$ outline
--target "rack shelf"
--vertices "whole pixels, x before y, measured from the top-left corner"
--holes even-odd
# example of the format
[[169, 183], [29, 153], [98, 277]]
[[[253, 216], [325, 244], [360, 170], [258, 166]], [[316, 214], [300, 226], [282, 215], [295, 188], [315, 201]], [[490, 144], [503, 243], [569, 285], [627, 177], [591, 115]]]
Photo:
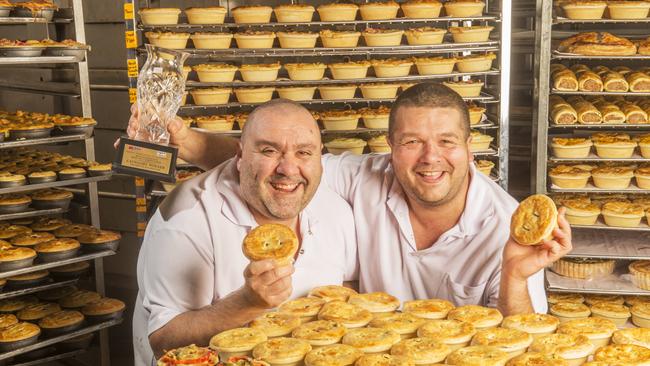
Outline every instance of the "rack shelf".
[[77, 63], [81, 61], [78, 58], [73, 56], [41, 56], [37, 57], [0, 57], [0, 65], [18, 65], [41, 64], [62, 64]]
[[60, 187], [99, 182], [102, 181], [106, 181], [111, 179], [113, 175], [107, 175], [103, 176], [89, 177], [77, 179], [63, 180], [48, 183], [34, 184], [29, 184], [21, 186], [6, 188], [0, 188], [0, 194], [12, 193], [21, 192], [31, 191], [40, 189]]
[[0, 214], [0, 221], [15, 220], [25, 218], [42, 216], [51, 215], [56, 215], [66, 213], [68, 210], [60, 208], [56, 208], [54, 209], [44, 209], [46, 210], [29, 209], [28, 211], [16, 213], [8, 214]]
[[650, 124], [626, 124], [628, 123], [620, 124], [555, 124], [551, 123], [547, 126], [550, 128], [565, 129], [650, 129]]
[[566, 257], [581, 257], [606, 258], [630, 260], [645, 259], [650, 259], [650, 227], [643, 223], [641, 228], [637, 228], [626, 229], [607, 227], [599, 220], [598, 226], [580, 226], [572, 225], [573, 231], [573, 235], [572, 239], [573, 249]]
[[85, 134], [80, 134], [78, 135], [74, 135], [56, 136], [45, 138], [31, 139], [11, 141], [6, 141], [0, 142], [0, 149], [14, 148], [19, 147], [31, 146], [51, 144], [56, 144], [69, 142], [82, 141], [88, 138]]
[[21, 289], [12, 291], [8, 291], [0, 293], [0, 299], [10, 298], [30, 294], [42, 291], [54, 289], [58, 288], [63, 287], [77, 283], [77, 279], [72, 279], [70, 280], [53, 282], [45, 285], [36, 286], [24, 289]]
[[37, 360], [30, 361], [17, 363], [13, 363], [9, 366], [31, 366], [42, 365], [43, 363], [47, 363], [55, 361], [60, 360], [71, 358], [82, 354], [87, 352], [84, 348], [79, 350], [75, 350], [44, 357]]
[[570, 19], [562, 17], [555, 17], [553, 20], [553, 24], [591, 24], [614, 25], [623, 24], [646, 23], [650, 23], [650, 18], [636, 19], [594, 19], [582, 20]]
[[547, 289], [554, 292], [596, 293], [600, 294], [629, 295], [650, 295], [650, 291], [643, 290], [635, 286], [631, 281], [628, 275], [618, 273], [604, 277], [600, 277], [596, 280], [582, 280], [563, 277], [556, 274], [547, 269], [546, 271]]
[[596, 154], [592, 153], [586, 158], [558, 158], [551, 155], [548, 162], [560, 163], [567, 162], [627, 162], [649, 162], [650, 159], [644, 158], [639, 154], [635, 153], [631, 158], [599, 158]]
[[19, 275], [62, 266], [65, 265], [102, 258], [109, 256], [115, 255], [116, 252], [109, 250], [96, 252], [83, 254], [76, 257], [68, 259], [63, 260], [44, 263], [38, 263], [26, 268], [1, 272], [0, 273], [0, 278], [6, 278]]
[[585, 188], [577, 189], [573, 189], [561, 188], [554, 186], [550, 186], [550, 191], [554, 192], [563, 193], [561, 192], [570, 193], [611, 193], [634, 194], [650, 194], [650, 190], [641, 189], [632, 184], [626, 189], [617, 190], [607, 189], [601, 189], [596, 187], [589, 182]]
[[588, 96], [592, 95], [593, 96], [650, 96], [650, 92], [609, 92], [603, 91], [599, 92], [579, 91], [560, 91], [555, 89], [551, 90], [551, 94], [562, 95], [578, 95], [582, 96], [583, 95]]
[[552, 59], [565, 60], [577, 59], [584, 60], [601, 60], [605, 61], [610, 60], [622, 60], [620, 61], [629, 60], [650, 60], [650, 55], [641, 55], [619, 56], [599, 56], [583, 55], [563, 53], [558, 51], [553, 51], [552, 55]]

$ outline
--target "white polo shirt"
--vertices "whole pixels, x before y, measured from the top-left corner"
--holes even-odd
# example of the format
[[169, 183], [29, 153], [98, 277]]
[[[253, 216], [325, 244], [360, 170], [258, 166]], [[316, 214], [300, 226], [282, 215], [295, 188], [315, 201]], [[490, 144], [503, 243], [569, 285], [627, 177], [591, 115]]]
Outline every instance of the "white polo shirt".
[[[404, 301], [415, 299], [437, 298], [448, 299], [457, 305], [474, 304], [496, 307], [498, 298], [502, 258], [502, 251], [509, 237], [509, 227], [511, 216], [517, 206], [517, 201], [495, 183], [471, 166], [471, 179], [464, 212], [456, 225], [446, 232], [429, 248], [417, 251], [409, 215], [409, 210], [405, 195], [393, 172], [389, 154], [379, 155], [375, 154], [359, 156], [346, 153], [338, 156], [328, 154], [323, 157], [324, 176], [327, 183], [352, 205], [357, 233], [360, 288], [362, 292], [385, 291]], [[547, 309], [543, 275], [542, 270], [528, 280], [529, 293], [536, 312], [545, 313]]]
[[[246, 234], [258, 225], [240, 194], [238, 174], [234, 158], [215, 168], [178, 186], [160, 206], [149, 222], [139, 255], [137, 269], [139, 292], [135, 307], [133, 324], [135, 365], [152, 365], [153, 354], [147, 337], [182, 313], [202, 308], [224, 297], [244, 285], [243, 271], [250, 261], [242, 254], [241, 244]], [[358, 279], [358, 267], [354, 223], [350, 206], [322, 182], [312, 200], [299, 216], [299, 223], [302, 236], [301, 249], [295, 263], [295, 272], [292, 276], [293, 298], [303, 296], [313, 287]]]

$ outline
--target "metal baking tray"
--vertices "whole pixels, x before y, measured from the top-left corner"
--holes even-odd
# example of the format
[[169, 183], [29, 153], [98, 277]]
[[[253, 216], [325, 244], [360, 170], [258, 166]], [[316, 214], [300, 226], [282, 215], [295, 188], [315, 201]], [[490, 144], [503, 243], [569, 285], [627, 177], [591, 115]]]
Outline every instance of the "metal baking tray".
[[92, 125], [88, 125], [66, 126], [55, 126], [53, 133], [55, 135], [83, 135], [86, 137], [92, 137], [95, 126], [94, 124]]
[[54, 8], [48, 9], [41, 9], [32, 11], [32, 10], [22, 7], [18, 7], [14, 9], [13, 15], [17, 17], [23, 17], [42, 18], [49, 22], [53, 20], [55, 10]]
[[22, 186], [27, 184], [27, 179], [25, 178], [26, 179], [15, 181], [4, 181], [0, 182], [0, 188], [6, 188], [17, 187]]
[[618, 271], [611, 275], [603, 277], [600, 277], [596, 280], [586, 280], [574, 279], [561, 276], [547, 269], [545, 272], [548, 285], [547, 290], [557, 292], [592, 293], [623, 295], [650, 295], [650, 292], [639, 288], [634, 285], [631, 280], [631, 275], [622, 273]]
[[605, 91], [599, 92], [577, 91], [561, 91], [553, 89], [550, 94], [563, 95], [590, 95], [599, 96], [597, 95], [606, 96], [650, 96], [650, 92], [630, 92], [632, 91], [624, 92], [609, 92]]
[[62, 287], [75, 284], [77, 281], [77, 279], [68, 279], [64, 281], [60, 281], [39, 286], [32, 287], [18, 290], [4, 292], [0, 293], [0, 299], [11, 298], [43, 291]]
[[54, 176], [46, 177], [27, 177], [29, 184], [39, 184], [53, 182], [57, 180], [57, 176], [55, 174]]
[[68, 199], [50, 200], [44, 200], [32, 199], [32, 207], [42, 210], [51, 209], [60, 209], [67, 210], [73, 198], [66, 198]]
[[579, 19], [571, 19], [564, 17], [560, 17], [558, 16], [553, 18], [553, 24], [605, 24], [609, 25], [616, 24], [646, 23], [650, 23], [650, 18], [636, 19], [585, 19], [587, 20]]
[[113, 320], [122, 319], [125, 309], [124, 309], [117, 312], [109, 314], [103, 315], [93, 316], [95, 315], [85, 315], [88, 322], [92, 324], [96, 324], [104, 322]]
[[88, 252], [107, 251], [105, 250], [117, 251], [119, 247], [119, 244], [121, 239], [117, 239], [112, 241], [98, 244], [93, 244], [81, 243], [81, 246], [83, 250]]
[[12, 140], [31, 139], [44, 138], [49, 137], [53, 129], [54, 128], [43, 128], [39, 129], [31, 129], [27, 130], [11, 129], [9, 133], [9, 139]]
[[85, 178], [87, 176], [87, 172], [81, 173], [67, 174], [63, 173], [63, 174], [59, 172], [58, 175], [59, 179], [64, 180], [72, 180]]
[[9, 205], [0, 205], [0, 214], [10, 214], [23, 212], [27, 210], [30, 204], [30, 202], [26, 203], [17, 204]]
[[101, 252], [82, 253], [77, 257], [59, 261], [46, 263], [36, 263], [25, 268], [13, 269], [0, 269], [0, 278], [5, 278], [27, 273], [29, 273], [61, 266], [69, 264], [101, 258], [114, 255], [117, 253], [113, 251], [99, 251]]
[[[46, 144], [64, 143], [65, 142], [80, 141], [88, 138], [84, 135], [76, 134], [75, 135], [55, 136], [37, 139], [22, 140], [8, 141], [4, 141], [0, 140], [0, 149], [13, 148], [18, 147], [39, 145]], [[0, 136], [4, 137], [1, 133]]]
[[606, 161], [615, 162], [650, 162], [650, 159], [644, 158], [638, 153], [636, 151], [631, 158], [601, 158], [592, 151], [587, 158], [558, 158], [553, 156], [552, 153], [549, 153], [549, 161], [558, 163], [565, 162], [608, 162]]
[[17, 213], [0, 214], [0, 221], [14, 220], [32, 217], [36, 217], [40, 216], [51, 215], [64, 214], [68, 210], [60, 209], [37, 210], [26, 208], [25, 210]]
[[30, 267], [33, 265], [36, 256], [32, 257], [18, 260], [2, 262], [0, 264], [0, 272], [12, 271]]
[[549, 121], [549, 128], [577, 129], [631, 129], [650, 130], [650, 124], [629, 124], [625, 123], [621, 124], [577, 124], [579, 123], [571, 124], [555, 124]]
[[590, 181], [585, 188], [577, 189], [560, 188], [554, 185], [551, 185], [550, 190], [553, 192], [586, 193], [631, 193], [646, 194], [650, 194], [650, 190], [646, 190], [638, 188], [634, 183], [634, 179], [632, 179], [632, 182], [628, 188], [620, 190], [602, 189], [595, 187]]
[[88, 169], [87, 171], [89, 176], [93, 177], [100, 176], [105, 176], [113, 174], [113, 170], [101, 171], [92, 170]]
[[44, 277], [36, 279], [26, 280], [21, 280], [17, 281], [7, 278], [7, 287], [13, 289], [22, 289], [30, 287], [37, 286], [45, 284], [52, 282], [52, 280], [49, 275]]
[[[634, 229], [616, 228], [612, 230], [594, 227], [578, 227], [572, 224], [573, 232], [572, 239], [573, 249], [566, 257], [584, 257], [603, 258], [622, 259], [627, 260], [650, 259], [650, 233], [648, 232], [647, 225], [643, 224], [639, 231]], [[600, 221], [598, 225], [603, 225]]]
[[79, 253], [80, 248], [76, 248], [68, 250], [59, 252], [51, 253], [37, 253], [37, 256], [40, 261], [44, 263], [55, 262], [68, 259], [73, 258]]
[[87, 50], [86, 48], [81, 48], [59, 47], [49, 47], [45, 49], [44, 55], [51, 56], [68, 56], [73, 57], [79, 61], [83, 61], [85, 59]]
[[45, 188], [50, 188], [66, 186], [71, 186], [80, 184], [84, 184], [88, 183], [93, 182], [105, 181], [110, 179], [111, 175], [106, 176], [88, 177], [80, 179], [68, 180], [63, 181], [59, 180], [54, 182], [49, 183], [37, 184], [32, 184], [18, 187], [6, 188], [0, 188], [0, 194], [11, 193], [19, 192], [32, 191]]
[[49, 329], [41, 328], [41, 329], [43, 333], [44, 337], [53, 337], [63, 335], [80, 329], [85, 325], [85, 321], [83, 320], [80, 322], [67, 326], [59, 328], [53, 328]]
[[23, 348], [37, 343], [40, 333], [34, 336], [23, 340], [11, 342], [4, 342], [0, 343], [0, 352], [8, 352]]
[[641, 55], [619, 56], [615, 56], [607, 55], [599, 56], [583, 55], [567, 53], [562, 52], [555, 50], [552, 53], [552, 59], [574, 59], [597, 60], [650, 60], [650, 55]]
[[37, 47], [19, 46], [17, 47], [4, 47], [0, 48], [0, 55], [6, 57], [37, 57], [42, 55], [46, 47]]

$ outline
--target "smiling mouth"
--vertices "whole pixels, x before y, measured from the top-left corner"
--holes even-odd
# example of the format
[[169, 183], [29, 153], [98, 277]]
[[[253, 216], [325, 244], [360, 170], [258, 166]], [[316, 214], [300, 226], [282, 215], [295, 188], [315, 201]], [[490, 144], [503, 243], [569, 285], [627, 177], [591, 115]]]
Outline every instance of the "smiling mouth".
[[417, 175], [427, 182], [435, 183], [439, 181], [443, 178], [446, 173], [447, 172], [441, 171], [419, 171], [421, 172], [416, 172], [416, 176]]
[[274, 188], [274, 190], [285, 193], [292, 193], [296, 191], [297, 189], [302, 183], [276, 183], [270, 182], [272, 183], [268, 183]]

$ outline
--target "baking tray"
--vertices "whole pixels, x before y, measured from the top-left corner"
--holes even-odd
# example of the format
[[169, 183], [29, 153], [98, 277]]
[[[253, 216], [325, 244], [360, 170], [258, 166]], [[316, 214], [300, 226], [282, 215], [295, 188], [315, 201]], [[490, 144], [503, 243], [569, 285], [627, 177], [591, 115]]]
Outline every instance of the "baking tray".
[[14, 129], [10, 130], [9, 135], [9, 140], [35, 139], [40, 138], [45, 138], [49, 137], [53, 129], [54, 128], [43, 128], [39, 129], [34, 129], [24, 130]]
[[35, 344], [38, 340], [40, 333], [34, 336], [23, 340], [12, 342], [0, 342], [0, 352], [7, 352]]
[[0, 272], [11, 271], [25, 268], [30, 267], [32, 266], [36, 257], [35, 255], [34, 257], [17, 260], [14, 261], [0, 262]]
[[7, 287], [14, 289], [24, 289], [24, 288], [46, 284], [52, 281], [49, 275], [44, 277], [36, 279], [20, 281], [14, 281], [7, 277]]
[[114, 251], [118, 251], [120, 239], [112, 241], [108, 242], [99, 244], [89, 244], [81, 243], [81, 247], [82, 247], [84, 251], [93, 252], [110, 250]]
[[79, 61], [84, 61], [87, 50], [88, 49], [82, 48], [56, 47], [49, 47], [45, 50], [44, 54], [48, 56], [68, 56], [73, 57]]
[[0, 205], [0, 214], [10, 214], [23, 212], [27, 210], [31, 202], [27, 202], [27, 203], [16, 204], [10, 205]]
[[108, 321], [121, 319], [125, 310], [126, 309], [123, 309], [119, 311], [114, 313], [103, 315], [93, 316], [95, 315], [85, 315], [87, 320], [90, 324], [96, 324]]
[[72, 200], [72, 196], [71, 198], [55, 200], [44, 200], [32, 199], [32, 206], [37, 209], [62, 209], [67, 210]]
[[57, 175], [55, 174], [54, 176], [46, 177], [27, 177], [29, 184], [39, 184], [53, 182], [57, 180]]
[[99, 176], [103, 176], [110, 175], [114, 173], [112, 169], [111, 170], [103, 171], [96, 171], [88, 169], [87, 171], [89, 175], [89, 176], [94, 177]]
[[620, 270], [616, 270], [613, 274], [606, 276], [591, 280], [574, 279], [572, 278], [561, 276], [547, 269], [546, 271], [546, 280], [548, 284], [548, 290], [556, 292], [596, 293], [603, 294], [630, 295], [650, 295], [650, 291], [644, 290], [637, 287], [632, 283], [631, 275]]
[[20, 46], [15, 47], [6, 47], [0, 48], [0, 55], [7, 57], [38, 57], [42, 55], [46, 47], [36, 47]]
[[37, 253], [38, 258], [41, 262], [46, 263], [64, 260], [68, 259], [73, 258], [79, 253], [80, 248], [76, 248], [68, 250], [59, 252], [51, 253]]
[[49, 329], [45, 328], [41, 328], [42, 332], [45, 337], [53, 337], [73, 332], [82, 328], [85, 324], [84, 320], [83, 320], [79, 322], [78, 323], [63, 327], [59, 328], [53, 328]]
[[18, 7], [14, 9], [14, 16], [16, 17], [39, 18], [43, 18], [49, 22], [53, 20], [55, 10], [54, 8], [46, 9], [41, 9], [33, 11], [27, 8], [22, 7]]
[[67, 126], [56, 126], [52, 133], [55, 135], [79, 135], [83, 134], [86, 137], [92, 137], [95, 126], [93, 123], [93, 125], [89, 125]]
[[0, 188], [8, 188], [22, 186], [27, 184], [27, 179], [23, 179], [25, 180], [11, 181], [6, 181], [0, 182]]
[[58, 175], [60, 180], [68, 180], [81, 179], [86, 177], [87, 176], [87, 172], [81, 173], [67, 174], [63, 174], [59, 172]]

